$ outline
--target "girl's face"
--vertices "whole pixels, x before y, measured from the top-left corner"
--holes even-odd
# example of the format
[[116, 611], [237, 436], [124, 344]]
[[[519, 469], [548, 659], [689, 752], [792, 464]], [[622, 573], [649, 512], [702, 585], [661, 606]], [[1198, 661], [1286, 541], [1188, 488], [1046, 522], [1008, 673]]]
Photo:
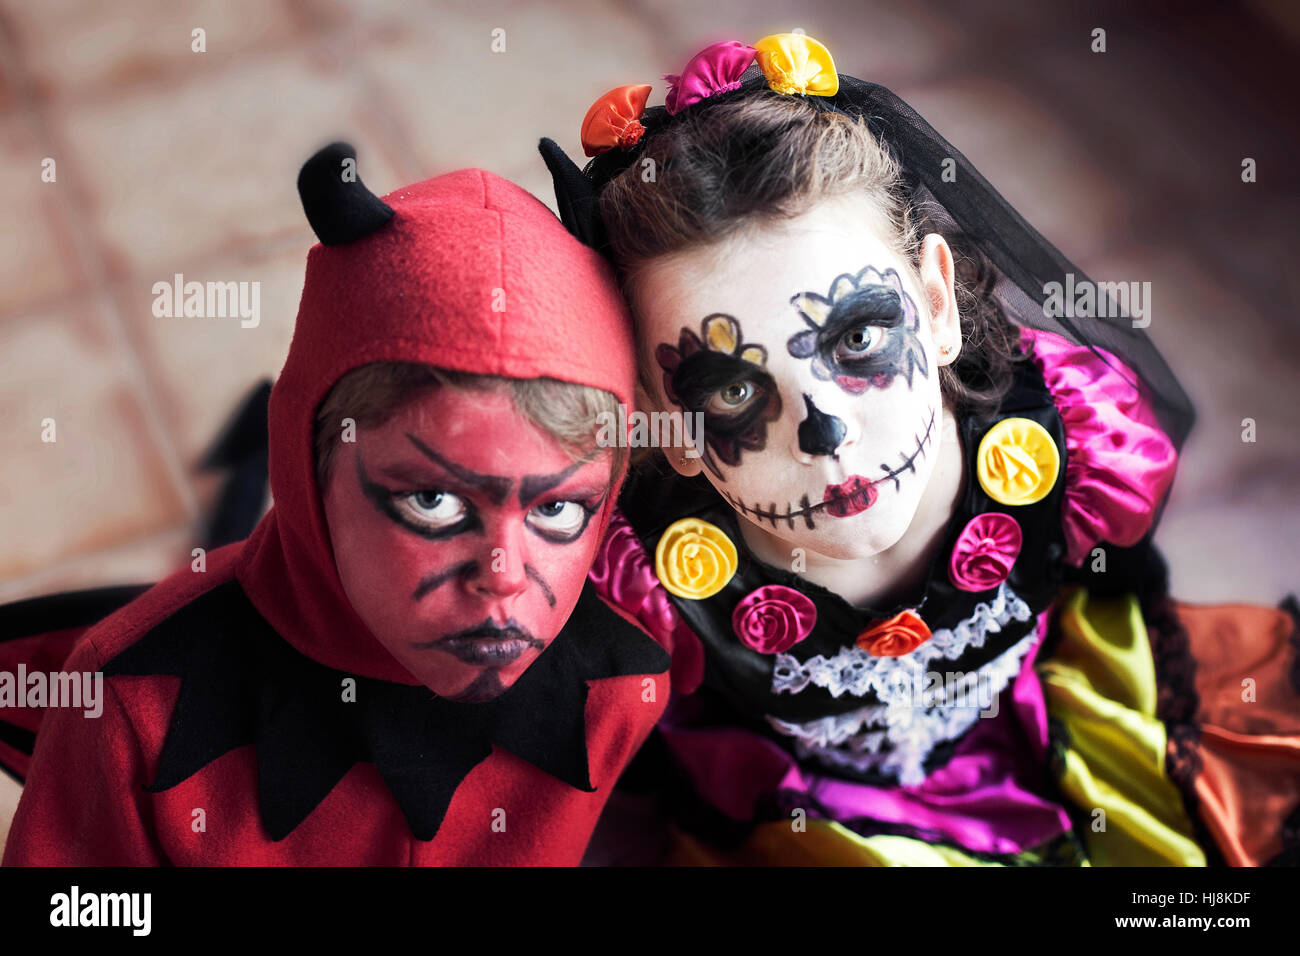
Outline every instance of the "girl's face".
[[636, 274], [635, 295], [641, 360], [650, 370], [658, 409], [704, 413], [705, 439], [699, 460], [666, 450], [673, 467], [688, 476], [700, 470], [741, 515], [783, 543], [840, 559], [874, 555], [896, 544], [912, 522], [934, 470], [944, 420], [938, 366], [955, 360], [960, 341], [951, 256], [941, 236], [930, 235], [923, 245], [919, 285], [905, 262], [873, 234], [871, 209], [856, 200], [823, 202], [795, 219], [754, 226], [721, 243], [652, 260]]
[[359, 431], [356, 442], [337, 447], [323, 500], [339, 576], [350, 603], [375, 636], [409, 672], [438, 695], [464, 701], [487, 701], [507, 690], [557, 636], [577, 601], [598, 544], [597, 520], [608, 493], [611, 475], [608, 452], [579, 464], [556, 441], [518, 415], [506, 391], [468, 391], [444, 385], [409, 403], [381, 427]]

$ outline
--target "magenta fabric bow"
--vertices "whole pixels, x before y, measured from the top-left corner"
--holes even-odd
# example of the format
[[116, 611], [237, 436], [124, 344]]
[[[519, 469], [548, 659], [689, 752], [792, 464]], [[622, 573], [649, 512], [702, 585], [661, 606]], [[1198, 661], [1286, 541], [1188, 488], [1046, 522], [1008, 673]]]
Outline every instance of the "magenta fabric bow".
[[949, 577], [954, 586], [962, 590], [974, 592], [991, 589], [1006, 580], [1021, 550], [1023, 538], [1021, 529], [1017, 521], [1006, 513], [986, 512], [973, 517], [960, 534], [954, 546], [949, 565]]
[[740, 86], [740, 77], [754, 60], [757, 52], [753, 47], [734, 40], [715, 43], [696, 54], [688, 63], [681, 74], [665, 74], [664, 79], [671, 85], [665, 101], [667, 112], [673, 116], [690, 105], [716, 93], [736, 89]]

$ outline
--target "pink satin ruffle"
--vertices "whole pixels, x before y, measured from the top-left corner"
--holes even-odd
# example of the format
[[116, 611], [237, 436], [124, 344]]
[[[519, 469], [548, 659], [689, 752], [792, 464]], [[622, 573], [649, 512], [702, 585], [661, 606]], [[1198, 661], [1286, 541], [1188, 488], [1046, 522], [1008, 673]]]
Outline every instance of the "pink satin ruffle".
[[1063, 421], [1067, 447], [1066, 486], [1062, 520], [1067, 546], [1067, 561], [1078, 567], [1100, 541], [1122, 546], [1134, 545], [1149, 531], [1156, 507], [1171, 486], [1178, 458], [1172, 442], [1161, 429], [1150, 401], [1129, 382], [1137, 382], [1136, 375], [1109, 351], [1098, 349], [1115, 368], [1111, 368], [1087, 347], [1075, 345], [1055, 333], [1023, 327], [1022, 344], [1033, 345], [1035, 363], [1041, 371]]
[[670, 597], [656, 575], [652, 558], [646, 552], [635, 532], [620, 512], [614, 509], [605, 539], [598, 552], [588, 578], [600, 596], [635, 619], [672, 657], [670, 676], [674, 693], [690, 693], [698, 688], [703, 679], [704, 661], [703, 649], [697, 636], [672, 605]]

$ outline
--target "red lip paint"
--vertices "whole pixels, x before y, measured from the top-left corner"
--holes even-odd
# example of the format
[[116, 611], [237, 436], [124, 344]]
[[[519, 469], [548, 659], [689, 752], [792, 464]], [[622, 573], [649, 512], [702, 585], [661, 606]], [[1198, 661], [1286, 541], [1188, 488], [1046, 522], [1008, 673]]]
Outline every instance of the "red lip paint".
[[826, 513], [836, 517], [849, 517], [860, 513], [871, 507], [877, 499], [878, 493], [873, 482], [861, 476], [854, 475], [839, 485], [827, 485], [822, 501], [826, 504]]

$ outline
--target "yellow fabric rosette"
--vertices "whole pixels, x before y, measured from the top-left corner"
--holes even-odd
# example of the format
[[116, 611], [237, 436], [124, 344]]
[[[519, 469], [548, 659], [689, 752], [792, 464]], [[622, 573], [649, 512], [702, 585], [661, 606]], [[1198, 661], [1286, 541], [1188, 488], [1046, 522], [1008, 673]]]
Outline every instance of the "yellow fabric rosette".
[[829, 96], [835, 95], [838, 90], [838, 77], [832, 57], [826, 47], [807, 35], [786, 33], [767, 36], [756, 43], [757, 61], [769, 83], [770, 88], [778, 93]]
[[690, 518], [677, 521], [668, 527], [660, 538], [655, 551], [655, 568], [658, 579], [669, 592], [684, 599], [700, 600], [718, 593], [733, 578], [738, 566], [738, 553], [734, 544], [720, 528], [704, 520]]
[[980, 443], [976, 459], [977, 475], [982, 488], [994, 500], [1005, 505], [1029, 505], [1048, 495], [1056, 483], [1060, 469], [1060, 457], [1055, 442], [1044, 427], [1031, 419], [1012, 417], [1000, 421], [990, 428]]

